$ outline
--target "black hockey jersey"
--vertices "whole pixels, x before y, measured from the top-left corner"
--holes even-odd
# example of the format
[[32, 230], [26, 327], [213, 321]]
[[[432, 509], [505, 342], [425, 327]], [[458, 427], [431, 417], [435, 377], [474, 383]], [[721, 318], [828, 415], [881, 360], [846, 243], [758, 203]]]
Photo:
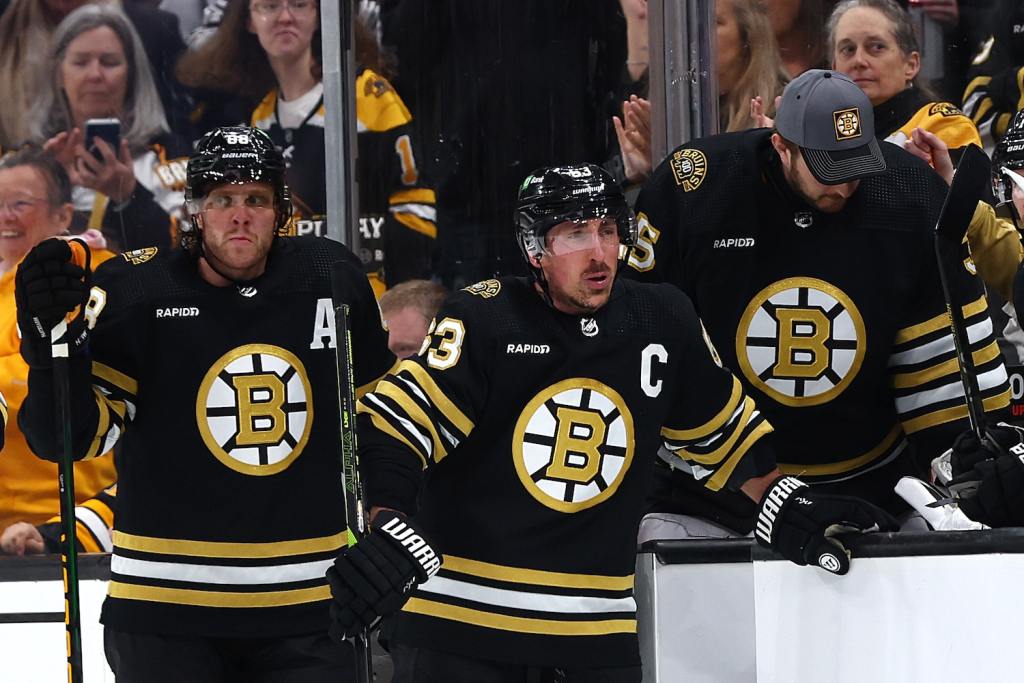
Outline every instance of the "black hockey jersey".
[[638, 664], [633, 580], [637, 529], [656, 451], [661, 443], [711, 471], [707, 486], [732, 488], [772, 470], [775, 456], [761, 437], [772, 430], [734, 377], [720, 366], [688, 299], [672, 287], [617, 281], [608, 303], [591, 318], [562, 314], [545, 304], [530, 282], [515, 278], [483, 281], [453, 295], [434, 319], [424, 353], [406, 361], [360, 401], [360, 443], [370, 504], [410, 510], [412, 494], [393, 495], [394, 472], [400, 465], [430, 468], [416, 517], [445, 556], [441, 572], [419, 587], [396, 620], [394, 641], [480, 658], [542, 666], [588, 667]]
[[[782, 471], [816, 482], [843, 481], [893, 462], [904, 474], [915, 471], [908, 456], [908, 435], [923, 462], [939, 454], [966, 425], [966, 407], [930, 234], [948, 188], [923, 162], [891, 144], [880, 144], [889, 168], [884, 175], [865, 179], [840, 213], [824, 214], [813, 209], [791, 191], [770, 143], [771, 130], [755, 130], [697, 140], [674, 151], [656, 171], [637, 199], [641, 241], [628, 262], [637, 278], [672, 282], [689, 294], [725, 364], [735, 370], [777, 431], [775, 442]], [[985, 408], [990, 411], [1008, 406], [1007, 375], [997, 349], [983, 291], [967, 256], [952, 277], [967, 324]], [[851, 493], [892, 506], [896, 473], [867, 488], [850, 481]]]
[[[384, 291], [384, 284], [393, 285], [406, 279], [429, 277], [433, 244], [436, 237], [435, 192], [428, 185], [417, 162], [419, 153], [410, 124], [412, 116], [388, 81], [371, 70], [363, 70], [355, 83], [359, 165], [360, 244], [357, 250], [378, 295]], [[251, 114], [251, 125], [265, 130], [284, 154], [288, 166], [287, 177], [296, 214], [291, 230], [298, 235], [326, 235], [327, 202], [325, 180], [325, 108], [321, 97], [300, 127], [286, 130], [279, 123], [277, 113], [279, 92], [275, 89], [268, 94]]]
[[1015, 112], [1024, 107], [1024, 4], [1016, 0], [1004, 0], [998, 3], [992, 3], [992, 10], [986, 21], [988, 34], [974, 58], [967, 74], [968, 83], [963, 95], [963, 110], [978, 127], [987, 153], [991, 156], [995, 146], [1005, 133]]
[[[329, 591], [324, 572], [347, 539], [340, 476], [339, 419], [330, 270], [339, 261], [350, 305], [356, 381], [365, 393], [393, 363], [370, 288], [355, 257], [339, 244], [323, 238], [305, 237], [275, 240], [266, 272], [248, 286], [214, 287], [200, 278], [193, 258], [181, 251], [134, 250], [105, 264], [96, 272], [88, 313], [96, 323], [90, 339], [91, 357], [73, 356], [72, 375], [75, 457], [88, 458], [107, 451], [119, 440], [117, 513], [108, 597], [102, 610], [102, 623], [129, 632], [215, 636], [274, 636], [314, 632], [326, 628]], [[21, 416], [34, 451], [56, 458], [50, 372], [33, 369], [29, 376], [29, 395]]]

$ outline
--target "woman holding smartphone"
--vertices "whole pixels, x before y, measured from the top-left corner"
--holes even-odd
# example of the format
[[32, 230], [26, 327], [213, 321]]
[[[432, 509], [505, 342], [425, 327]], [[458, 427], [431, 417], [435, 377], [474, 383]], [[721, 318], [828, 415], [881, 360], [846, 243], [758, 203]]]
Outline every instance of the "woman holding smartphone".
[[168, 125], [139, 36], [121, 10], [113, 6], [86, 5], [71, 13], [57, 26], [39, 97], [34, 102], [30, 118], [31, 137], [59, 158], [74, 184], [72, 233], [92, 228], [100, 231], [109, 247], [117, 251], [170, 245], [183, 202], [184, 175], [187, 147], [169, 135]]

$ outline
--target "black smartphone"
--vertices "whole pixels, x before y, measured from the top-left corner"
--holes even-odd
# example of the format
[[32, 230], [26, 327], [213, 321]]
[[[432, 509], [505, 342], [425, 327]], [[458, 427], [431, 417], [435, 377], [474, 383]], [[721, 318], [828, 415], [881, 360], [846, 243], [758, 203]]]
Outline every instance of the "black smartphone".
[[116, 156], [119, 152], [120, 146], [120, 121], [114, 118], [87, 119], [85, 126], [85, 147], [97, 160], [102, 160], [103, 156], [93, 141], [97, 138], [103, 139], [111, 148]]

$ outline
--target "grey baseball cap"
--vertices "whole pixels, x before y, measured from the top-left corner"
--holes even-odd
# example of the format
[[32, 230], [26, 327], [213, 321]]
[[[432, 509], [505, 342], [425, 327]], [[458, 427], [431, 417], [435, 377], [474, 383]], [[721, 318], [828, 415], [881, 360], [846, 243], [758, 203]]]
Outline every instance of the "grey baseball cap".
[[806, 164], [816, 179], [823, 184], [834, 185], [879, 174], [885, 171], [886, 164], [875, 136], [872, 105], [861, 89], [845, 75], [834, 71], [813, 69], [805, 72], [789, 83], [785, 88], [775, 121], [775, 127], [781, 136], [799, 146]]

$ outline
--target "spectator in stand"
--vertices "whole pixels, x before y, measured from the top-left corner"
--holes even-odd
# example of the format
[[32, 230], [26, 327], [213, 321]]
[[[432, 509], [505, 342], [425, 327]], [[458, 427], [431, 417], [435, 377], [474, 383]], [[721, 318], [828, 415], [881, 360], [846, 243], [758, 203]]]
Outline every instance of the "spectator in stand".
[[[0, 89], [6, 106], [0, 108], [0, 148], [14, 147], [28, 140], [30, 119], [28, 113], [40, 86], [45, 87], [45, 76], [39, 75], [45, 70], [53, 33], [60, 22], [72, 11], [86, 4], [122, 4], [106, 0], [12, 0], [10, 7], [0, 18]], [[189, 94], [173, 79], [173, 65], [185, 47], [179, 33], [177, 17], [170, 13], [132, 2], [124, 2], [122, 9], [140, 36], [162, 105], [174, 130], [187, 138], [190, 128], [188, 117], [191, 107]]]
[[982, 145], [974, 123], [950, 103], [941, 101], [920, 75], [921, 57], [918, 44], [909, 15], [893, 0], [843, 0], [837, 4], [828, 21], [828, 44], [834, 69], [847, 75], [861, 87], [873, 105], [876, 137], [903, 146], [911, 137], [912, 132], [916, 127], [934, 133], [947, 145], [954, 157], [958, 158], [957, 149], [969, 144]]
[[379, 301], [383, 321], [388, 332], [388, 347], [398, 358], [402, 359], [417, 355], [424, 343], [430, 325], [437, 311], [447, 296], [447, 290], [441, 285], [435, 282], [417, 279], [403, 282], [385, 292]]
[[[760, 0], [717, 0], [716, 5], [716, 34], [719, 99], [719, 132], [734, 132], [755, 127], [764, 102], [774, 111], [774, 102], [789, 80], [770, 29], [769, 19]], [[650, 103], [634, 97], [623, 103], [623, 118], [613, 117], [627, 180], [640, 183], [650, 175], [652, 167], [650, 144]], [[752, 109], [751, 101], [758, 101], [758, 109]]]
[[[32, 247], [45, 239], [66, 233], [72, 217], [70, 180], [60, 163], [49, 154], [37, 148], [27, 147], [0, 159], [0, 392], [8, 399], [9, 421], [5, 448], [0, 456], [0, 550], [6, 553], [43, 552], [42, 537], [34, 526], [45, 523], [59, 512], [57, 466], [35, 457], [16, 423], [26, 393], [29, 368], [19, 352], [20, 336], [17, 328], [14, 283], [17, 266]], [[92, 498], [115, 481], [114, 458], [109, 454], [75, 465], [76, 497], [80, 504], [94, 509], [80, 515], [79, 532], [83, 549], [93, 551], [102, 549], [103, 524], [96, 522], [103, 514]], [[112, 257], [110, 252], [94, 249], [92, 253], [92, 267]], [[51, 525], [47, 530], [47, 538], [60, 537]]]
[[[196, 50], [183, 57], [178, 70], [181, 80], [200, 89], [222, 91], [259, 101], [249, 116], [251, 126], [265, 130], [283, 153], [288, 165], [287, 177], [296, 214], [292, 230], [297, 234], [325, 234], [327, 204], [325, 178], [324, 109], [319, 8], [316, 0], [255, 0], [230, 4], [216, 33]], [[378, 297], [385, 288], [411, 278], [429, 277], [435, 237], [435, 197], [418, 166], [419, 155], [411, 127], [412, 115], [381, 72], [383, 61], [375, 39], [362, 22], [356, 22], [357, 79], [355, 85], [359, 156], [363, 172], [359, 179], [360, 239], [359, 253]]]
[[825, 68], [827, 64], [824, 35], [825, 0], [763, 0], [780, 53], [781, 58], [790, 77], [794, 77], [811, 68]]
[[[116, 251], [169, 246], [182, 210], [187, 144], [171, 134], [137, 33], [120, 9], [106, 5], [86, 5], [68, 15], [55, 31], [45, 75], [30, 116], [31, 139], [43, 145], [61, 161], [73, 182], [74, 215], [72, 233], [91, 228], [101, 230], [109, 246]], [[95, 142], [97, 157], [85, 148], [84, 127], [89, 118], [117, 117], [121, 123], [121, 145], [115, 150], [102, 139]]]
[[968, 84], [963, 95], [964, 112], [977, 124], [987, 153], [991, 156], [996, 143], [1006, 132], [1012, 118], [1024, 102], [1024, 0], [1002, 0], [993, 8], [987, 23], [987, 36], [973, 60], [972, 66], [968, 73]]

